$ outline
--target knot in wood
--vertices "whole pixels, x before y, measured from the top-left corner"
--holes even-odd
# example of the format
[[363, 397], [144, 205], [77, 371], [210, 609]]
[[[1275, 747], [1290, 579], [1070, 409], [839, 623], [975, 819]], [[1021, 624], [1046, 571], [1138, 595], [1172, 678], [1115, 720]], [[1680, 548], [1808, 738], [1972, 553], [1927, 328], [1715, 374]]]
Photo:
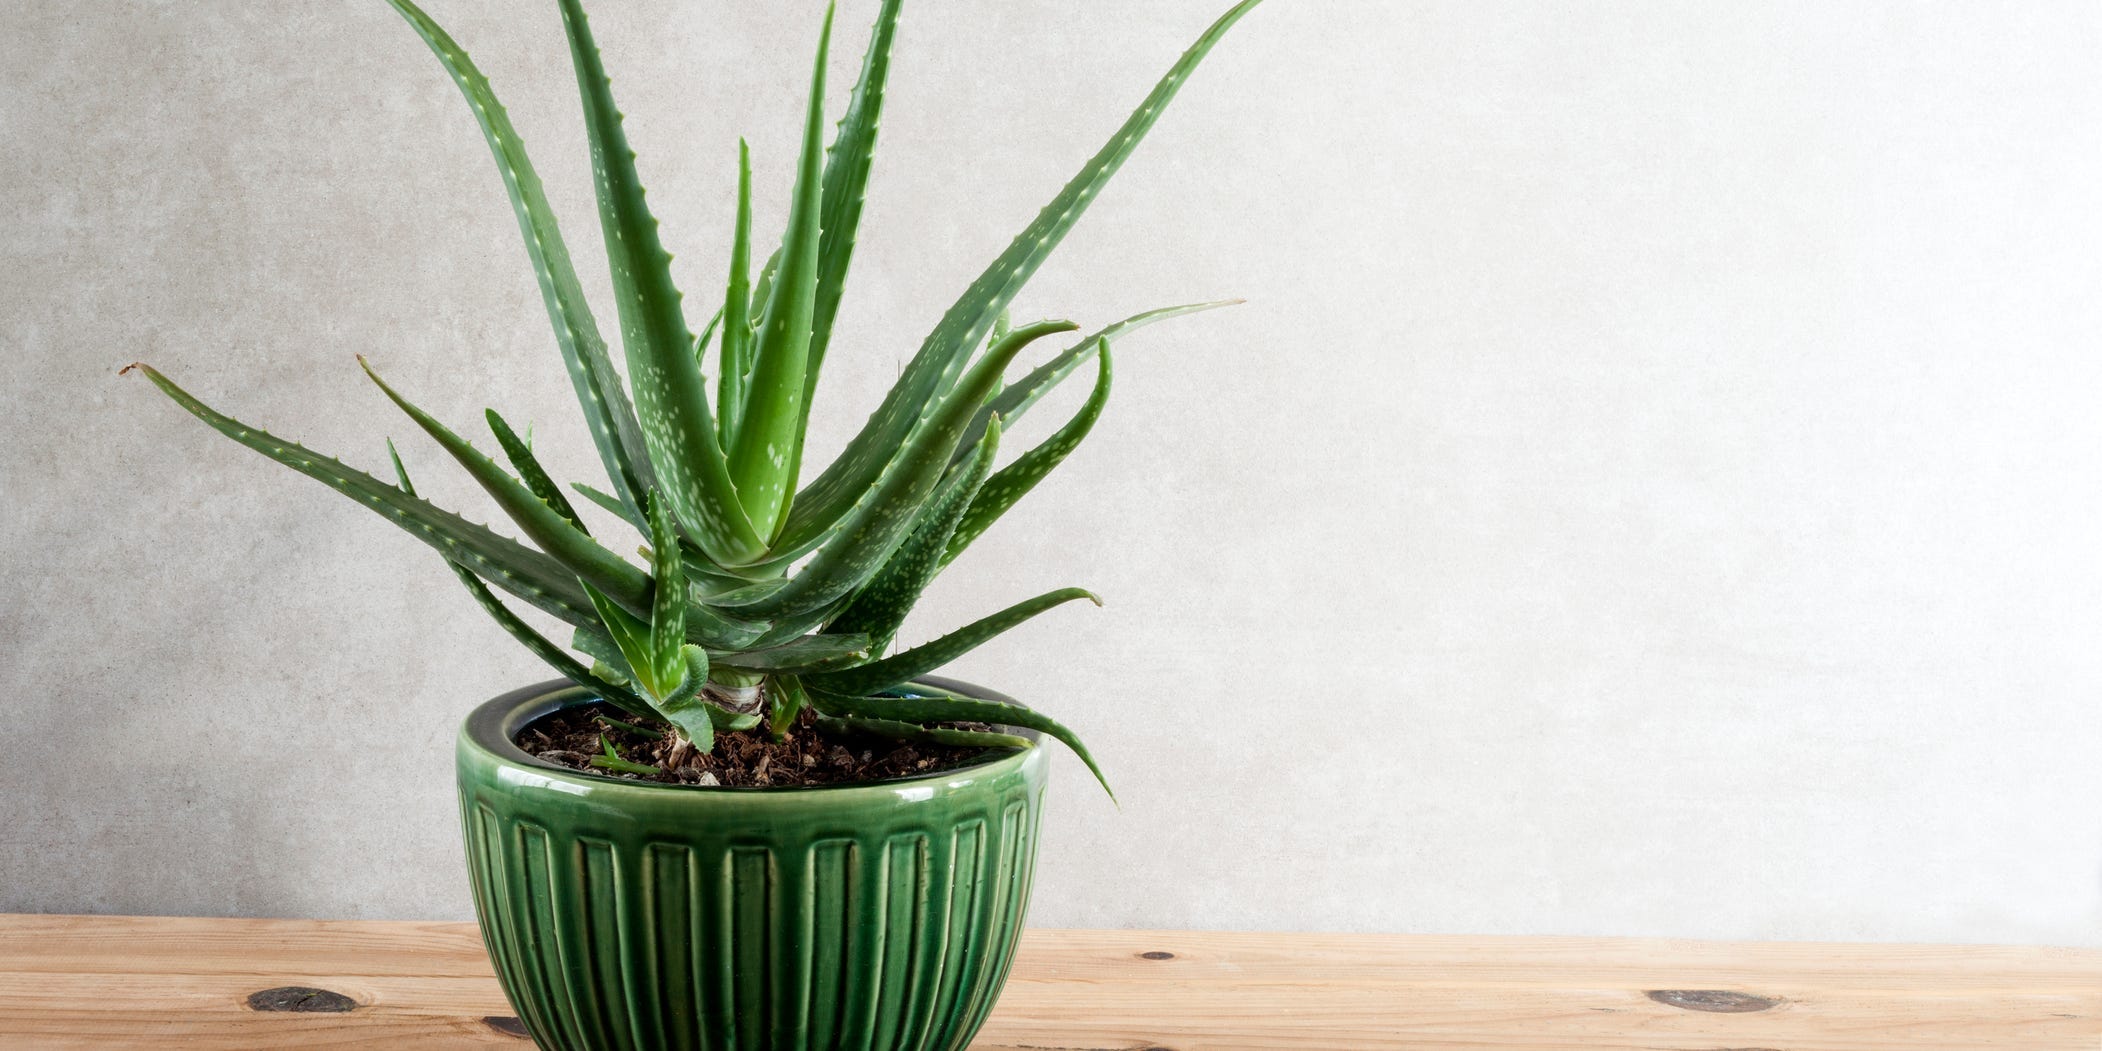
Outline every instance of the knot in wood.
[[523, 1026], [521, 1020], [514, 1016], [485, 1016], [482, 1020], [484, 1024], [496, 1032], [511, 1036], [522, 1037], [528, 1037], [529, 1033]]
[[1653, 990], [1645, 993], [1652, 1001], [1687, 1010], [1714, 1013], [1747, 1013], [1767, 1010], [1782, 1004], [1782, 999], [1726, 990]]
[[342, 994], [327, 990], [309, 987], [289, 986], [261, 990], [250, 995], [246, 1001], [250, 1009], [265, 1012], [330, 1013], [349, 1012], [358, 1006], [354, 1000]]

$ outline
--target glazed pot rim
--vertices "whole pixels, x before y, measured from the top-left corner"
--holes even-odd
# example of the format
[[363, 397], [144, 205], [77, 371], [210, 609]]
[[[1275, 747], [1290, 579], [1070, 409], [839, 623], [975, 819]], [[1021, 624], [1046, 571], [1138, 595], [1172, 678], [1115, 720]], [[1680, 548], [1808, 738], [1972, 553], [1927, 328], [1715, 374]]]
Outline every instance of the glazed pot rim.
[[[534, 756], [515, 745], [513, 738], [519, 730], [558, 709], [592, 702], [598, 698], [587, 688], [565, 679], [552, 679], [510, 691], [476, 706], [462, 723], [458, 739], [461, 749], [472, 749], [501, 764], [531, 771], [534, 776], [597, 790], [622, 789], [719, 795], [802, 795], [867, 789], [889, 792], [904, 787], [980, 779], [1021, 765], [1040, 753], [1041, 733], [1027, 728], [1000, 726], [1001, 731], [1025, 738], [1031, 743], [1027, 748], [963, 766], [916, 775], [818, 785], [774, 786], [707, 786], [631, 780], [588, 774]], [[943, 677], [923, 676], [912, 682], [999, 703], [1020, 704], [1000, 693], [974, 684]]]

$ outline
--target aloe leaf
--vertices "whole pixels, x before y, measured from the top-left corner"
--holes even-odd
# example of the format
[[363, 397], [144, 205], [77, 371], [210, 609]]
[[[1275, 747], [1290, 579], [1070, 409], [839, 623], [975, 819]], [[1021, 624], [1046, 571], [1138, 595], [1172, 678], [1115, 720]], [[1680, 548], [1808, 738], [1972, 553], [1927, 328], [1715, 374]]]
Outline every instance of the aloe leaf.
[[1090, 752], [1072, 731], [1051, 718], [1024, 707], [974, 699], [944, 692], [942, 696], [844, 696], [810, 679], [810, 700], [819, 713], [837, 718], [856, 717], [906, 723], [975, 722], [1022, 727], [1044, 733], [1065, 744], [1081, 759], [1112, 799], [1116, 798]]
[[821, 247], [805, 389], [806, 405], [813, 397], [838, 310], [860, 222], [885, 93], [891, 48], [903, 0], [885, 0], [871, 31], [860, 74], [829, 149], [824, 176]]
[[828, 632], [823, 634], [805, 635], [769, 647], [717, 654], [714, 659], [717, 666], [740, 670], [799, 674], [839, 669], [865, 663], [870, 652], [871, 640], [865, 634]]
[[626, 656], [605, 630], [603, 624], [595, 620], [591, 626], [578, 626], [572, 633], [571, 648], [590, 656], [605, 668], [593, 673], [625, 683], [634, 681], [635, 676]]
[[808, 693], [796, 676], [774, 676], [770, 681], [774, 699], [769, 724], [769, 734], [776, 741], [783, 739], [796, 722], [801, 713], [810, 703]]
[[657, 701], [655, 706], [660, 714], [685, 734], [696, 749], [704, 753], [712, 750], [715, 726], [726, 721], [728, 715], [704, 700], [701, 691], [708, 678], [710, 667], [708, 654], [698, 646], [685, 646], [683, 659], [684, 677], [677, 688], [669, 695]]
[[777, 615], [768, 622], [772, 625], [765, 634], [753, 644], [755, 648], [781, 644], [803, 637], [823, 627], [851, 602], [853, 596], [850, 592], [828, 604], [821, 605], [798, 613]]
[[458, 516], [336, 460], [217, 412], [149, 366], [136, 362], [123, 371], [137, 369], [174, 402], [218, 432], [275, 461], [316, 480], [374, 511], [447, 557], [547, 613], [574, 625], [596, 620], [589, 601], [571, 570], [551, 557]]
[[1013, 735], [987, 731], [975, 731], [944, 727], [926, 727], [911, 723], [870, 718], [820, 716], [817, 723], [819, 729], [834, 736], [871, 735], [908, 742], [937, 744], [958, 747], [977, 747], [1021, 750], [1030, 746], [1028, 739]]
[[681, 553], [689, 583], [701, 589], [705, 599], [730, 591], [739, 591], [760, 584], [783, 585], [785, 581], [775, 578], [769, 581], [761, 581], [726, 570], [712, 562], [691, 542], [682, 540]]
[[651, 765], [634, 762], [626, 759], [602, 732], [599, 737], [602, 750], [601, 754], [590, 758], [589, 765], [611, 771], [646, 775], [657, 775], [662, 773], [661, 768]]
[[594, 713], [594, 718], [599, 722], [611, 728], [616, 729], [651, 740], [662, 740], [665, 736], [662, 732], [639, 725], [616, 719], [602, 713]]
[[359, 360], [369, 377], [388, 397], [462, 465], [531, 539], [577, 574], [579, 578], [607, 592], [629, 608], [646, 609], [648, 601], [648, 577], [591, 539], [473, 446], [388, 386], [362, 355]]
[[648, 529], [647, 520], [637, 508], [630, 508], [612, 495], [583, 483], [572, 483], [571, 488], [595, 505], [621, 518], [641, 532], [647, 533]]
[[[727, 572], [710, 560], [691, 541], [681, 538], [680, 551], [689, 584], [697, 584], [708, 594], [750, 587], [755, 583], [753, 579]], [[721, 618], [726, 629], [720, 637], [697, 633], [696, 611], [689, 607], [689, 638], [720, 648], [744, 645], [758, 626], [731, 618]], [[573, 484], [572, 488], [595, 505], [629, 520], [639, 531], [647, 534], [650, 528], [647, 518], [627, 509], [609, 494], [582, 484]], [[773, 583], [778, 585], [786, 583], [777, 579]]]
[[[888, 73], [891, 48], [902, 0], [886, 0], [873, 28], [860, 75], [828, 152], [824, 180], [824, 215], [821, 234], [821, 268], [813, 319], [810, 363], [806, 372], [806, 402], [812, 399], [841, 297], [863, 206]], [[759, 316], [770, 302], [781, 253], [777, 247], [763, 267], [752, 289], [753, 314]]]
[[[1047, 439], [984, 481], [969, 501], [949, 535], [945, 539], [943, 549], [928, 576], [949, 564], [993, 523], [1063, 461], [1088, 434], [1104, 409], [1111, 389], [1112, 359], [1109, 343], [1103, 341], [1098, 352], [1098, 375], [1093, 391], [1074, 417]], [[988, 436], [997, 432], [1002, 418], [995, 416], [989, 421]]]
[[946, 472], [950, 452], [974, 413], [1016, 355], [1038, 338], [1077, 327], [1069, 322], [1056, 321], [1021, 327], [980, 359], [961, 383], [946, 397], [927, 427], [919, 431], [853, 507], [840, 526], [787, 585], [753, 600], [724, 594], [713, 601], [743, 617], [760, 619], [808, 611], [830, 603], [864, 584], [911, 530], [919, 510]]
[[389, 0], [446, 67], [472, 108], [502, 174], [561, 351], [590, 432], [616, 492], [633, 509], [652, 481], [645, 445], [634, 413], [584, 296], [560, 230], [521, 139], [484, 76], [452, 38], [410, 0]]
[[938, 669], [989, 640], [1056, 606], [1082, 599], [1101, 605], [1099, 598], [1082, 588], [1065, 588], [1025, 600], [922, 645], [852, 669], [811, 676], [811, 685], [839, 694], [865, 694], [896, 686]]
[[775, 275], [779, 265], [781, 250], [777, 247], [768, 257], [753, 285], [750, 317], [763, 317], [772, 296]]
[[823, 106], [832, 9], [828, 7], [817, 51], [795, 184], [773, 288], [752, 349], [751, 371], [734, 440], [729, 449], [729, 470], [754, 531], [771, 541], [786, 511], [799, 470], [808, 415], [806, 375], [818, 276], [823, 197]]
[[765, 547], [741, 506], [716, 435], [704, 380], [693, 352], [695, 341], [685, 322], [656, 219], [651, 215], [601, 58], [579, 0], [560, 0], [592, 148], [594, 178], [630, 377], [642, 419], [642, 435], [661, 488], [681, 526], [716, 560], [732, 565], [756, 557]]
[[490, 428], [509, 461], [529, 490], [580, 532], [589, 535], [589, 531], [561, 490], [546, 473], [526, 442], [520, 439], [500, 414], [492, 408], [484, 411]]
[[672, 652], [676, 655], [672, 661], [660, 661], [654, 646], [650, 621], [631, 613], [599, 589], [587, 583], [585, 588], [623, 664], [635, 682], [647, 692], [654, 705], [675, 692], [685, 678], [684, 649], [675, 646]]
[[694, 344], [694, 356], [697, 367], [704, 361], [707, 348], [723, 319], [723, 310], [719, 307], [704, 327]]
[[[461, 564], [447, 559], [446, 563], [483, 609], [508, 633], [557, 672], [577, 684], [591, 690], [601, 699], [632, 714], [644, 715], [652, 710], [647, 703], [619, 685], [593, 673], [567, 652], [534, 629], [502, 603], [481, 579]], [[417, 495], [393, 443], [389, 441], [387, 445], [401, 491], [410, 496]]]
[[857, 593], [851, 605], [830, 625], [830, 630], [867, 633], [877, 654], [887, 649], [906, 616], [943, 563], [944, 554], [997, 455], [1000, 427], [997, 418], [986, 430], [960, 478], [927, 504], [910, 536]]
[[[1163, 308], [1141, 313], [1105, 327], [1047, 361], [993, 397], [980, 411], [965, 439], [972, 442], [988, 418], [997, 415], [1008, 430], [1038, 400], [1077, 370], [1100, 347], [1130, 332], [1159, 321], [1243, 303], [1239, 298]], [[965, 445], [953, 459], [963, 459]]]
[[1124, 163], [1187, 78], [1233, 24], [1261, 1], [1243, 0], [1223, 15], [1184, 53], [1121, 128], [951, 307], [846, 450], [797, 496], [787, 524], [774, 548], [792, 547], [829, 529], [870, 486], [911, 433], [923, 426], [927, 409], [953, 382], [994, 319], [1058, 245], [1110, 177]]
[[[678, 550], [686, 579], [686, 591], [689, 600], [684, 612], [686, 640], [717, 650], [738, 650], [757, 645], [760, 639], [771, 631], [773, 625], [727, 616], [705, 604], [705, 600], [694, 601], [694, 582], [698, 577], [702, 582], [700, 594], [705, 595], [749, 586], [749, 581], [719, 572], [705, 557], [699, 556], [682, 537]], [[656, 548], [645, 547], [642, 553], [654, 563]]]
[[[602, 653], [585, 650], [627, 673], [631, 679], [653, 695], [661, 695], [668, 692], [676, 683], [666, 683], [657, 677], [651, 656], [648, 621], [635, 615], [594, 586], [586, 583], [584, 587], [598, 615], [606, 637], [613, 642], [618, 661], [611, 660]], [[582, 640], [585, 634], [580, 632], [574, 637]], [[586, 648], [580, 641], [579, 649]]]
[[686, 609], [686, 638], [688, 642], [719, 650], [733, 651], [753, 645], [768, 632], [770, 625], [721, 615], [716, 611], [697, 604], [689, 604]]
[[663, 680], [674, 680], [684, 672], [683, 646], [686, 627], [687, 591], [679, 549], [679, 538], [665, 501], [653, 490], [648, 498], [647, 507], [651, 528], [653, 581], [650, 623], [650, 653], [656, 675]]
[[732, 252], [724, 305], [719, 315], [724, 320], [716, 402], [718, 436], [722, 445], [728, 448], [742, 418], [751, 350], [750, 296], [751, 172], [748, 143], [739, 139], [739, 175]]
[[713, 728], [720, 719], [700, 695], [710, 668], [709, 657], [704, 648], [690, 644], [673, 647], [669, 661], [656, 648], [651, 623], [626, 611], [597, 589], [586, 586], [606, 632], [580, 628], [573, 637], [573, 647], [598, 659], [612, 671], [628, 675], [644, 692], [643, 698], [651, 710], [680, 729], [696, 747], [705, 752], [712, 748]]
[[995, 343], [1004, 338], [1012, 330], [1011, 317], [1009, 310], [1003, 309], [995, 316], [987, 337], [988, 345]]
[[[791, 543], [785, 537], [763, 560], [747, 567], [755, 571], [779, 571], [812, 551], [835, 544], [851, 524], [864, 516], [871, 494], [887, 478], [903, 469], [903, 461], [917, 456], [925, 441], [948, 444], [951, 463], [944, 468], [942, 485], [953, 485], [958, 474], [952, 461], [976, 448], [984, 429], [969, 430], [976, 417], [966, 421], [965, 431], [954, 432], [955, 414], [961, 406], [968, 417], [972, 406], [981, 407], [1003, 384], [1004, 370], [1029, 343], [1053, 333], [1073, 330], [1074, 324], [1064, 321], [1040, 321], [1011, 330], [989, 345], [979, 364], [982, 372], [973, 372], [930, 413], [930, 422], [939, 416], [941, 422], [911, 435], [906, 446], [859, 500], [849, 506], [842, 517], [824, 530]], [[969, 449], [958, 446], [963, 432], [972, 435]], [[958, 393], [968, 387], [969, 394]]]

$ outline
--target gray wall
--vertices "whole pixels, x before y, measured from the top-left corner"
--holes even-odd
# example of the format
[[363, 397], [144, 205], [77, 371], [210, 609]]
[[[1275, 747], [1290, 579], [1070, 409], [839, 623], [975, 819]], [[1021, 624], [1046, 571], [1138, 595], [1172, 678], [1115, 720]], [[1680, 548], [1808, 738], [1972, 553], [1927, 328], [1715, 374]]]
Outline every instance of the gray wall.
[[[1160, 304], [1239, 294], [1251, 303], [1127, 340], [1112, 411], [1070, 464], [938, 585], [910, 633], [923, 638], [1026, 594], [1078, 582], [1109, 606], [1060, 609], [956, 667], [1058, 712], [1092, 739], [1125, 802], [1117, 812], [1062, 755], [1035, 918], [1039, 924], [2102, 943], [2102, 549], [2099, 81], [2102, 9], [2090, 4], [1443, 4], [1273, 0], [1229, 40], [1017, 308], [1094, 323]], [[116, 367], [141, 357], [253, 421], [373, 468], [394, 434], [429, 491], [493, 514], [355, 371], [360, 351], [441, 416], [468, 425], [485, 404], [534, 423], [558, 474], [595, 474], [496, 175], [452, 84], [383, 3], [104, 2], [0, 5], [0, 348], [0, 516], [0, 910], [400, 917], [467, 915], [450, 791], [450, 734], [474, 701], [540, 675], [419, 546], [344, 500], [211, 434]], [[1101, 140], [1224, 1], [915, 3], [904, 27], [867, 227], [813, 442], [836, 449], [952, 297]], [[763, 231], [778, 229], [818, 4], [600, 0], [599, 29], [687, 290], [714, 296], [727, 239], [736, 135], [753, 138]], [[532, 145], [603, 307], [581, 130], [552, 4], [434, 0], [432, 7], [483, 62]], [[843, 50], [856, 51], [874, 3], [847, 0]]]

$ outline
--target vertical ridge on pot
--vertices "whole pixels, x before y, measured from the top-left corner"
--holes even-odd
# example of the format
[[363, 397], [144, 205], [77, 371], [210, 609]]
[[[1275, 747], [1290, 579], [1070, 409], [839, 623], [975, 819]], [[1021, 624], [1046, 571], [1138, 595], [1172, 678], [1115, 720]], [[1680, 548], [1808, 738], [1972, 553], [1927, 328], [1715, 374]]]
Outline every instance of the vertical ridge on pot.
[[[1016, 801], [1008, 804], [1000, 814], [1000, 853], [991, 884], [1000, 898], [988, 912], [991, 924], [989, 938], [992, 944], [1012, 943], [1019, 935], [1018, 926], [1023, 895], [1019, 892], [1018, 877], [1025, 851], [1033, 848], [1033, 841], [1023, 824], [1030, 811], [1024, 803]], [[970, 998], [958, 1002], [954, 1028], [975, 1033], [989, 1013], [992, 1000], [1004, 979], [1006, 961], [981, 956], [974, 961], [975, 971], [965, 986], [971, 990]], [[962, 1044], [952, 1045], [952, 1051], [961, 1051]], [[984, 980], [989, 973], [991, 981]]]
[[675, 844], [649, 843], [643, 851], [643, 883], [649, 896], [647, 911], [651, 924], [648, 948], [653, 962], [655, 986], [667, 993], [655, 1001], [655, 1015], [664, 1045], [669, 1051], [700, 1051], [695, 1024], [707, 999], [696, 955], [702, 943], [693, 885], [693, 851]]
[[868, 882], [859, 874], [856, 844], [850, 839], [831, 839], [814, 844], [809, 853], [813, 886], [839, 885], [842, 894], [827, 902], [813, 895], [809, 902], [811, 911], [810, 929], [811, 979], [807, 986], [806, 1013], [809, 1043], [821, 1047], [838, 1045], [842, 1035], [841, 1012], [849, 1001], [854, 975], [848, 963], [853, 959], [854, 912]]

